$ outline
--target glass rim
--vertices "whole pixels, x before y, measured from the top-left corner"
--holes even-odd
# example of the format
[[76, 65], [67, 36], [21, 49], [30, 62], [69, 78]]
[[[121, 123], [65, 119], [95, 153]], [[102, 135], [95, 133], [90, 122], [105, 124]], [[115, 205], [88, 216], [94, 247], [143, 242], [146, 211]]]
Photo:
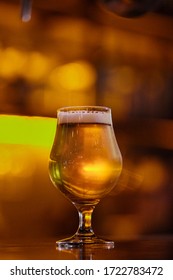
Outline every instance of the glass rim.
[[57, 113], [59, 112], [63, 112], [78, 111], [97, 111], [110, 112], [111, 110], [111, 108], [106, 106], [90, 105], [89, 106], [85, 105], [79, 106], [81, 105], [78, 105], [74, 106], [65, 106], [58, 109], [57, 108]]

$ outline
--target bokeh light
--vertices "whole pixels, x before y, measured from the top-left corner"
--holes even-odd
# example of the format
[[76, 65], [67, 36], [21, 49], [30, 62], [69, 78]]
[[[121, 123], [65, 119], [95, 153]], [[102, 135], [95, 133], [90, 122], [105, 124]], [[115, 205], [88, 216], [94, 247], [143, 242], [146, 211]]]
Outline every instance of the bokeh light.
[[0, 76], [7, 78], [10, 78], [14, 76], [18, 75], [22, 73], [24, 69], [24, 65], [26, 64], [27, 56], [24, 52], [20, 51], [13, 47], [8, 47], [8, 48], [0, 50], [0, 59], [1, 63], [0, 72]]
[[96, 72], [90, 63], [89, 63], [85, 61], [75, 61], [77, 62], [70, 63], [60, 66], [53, 71], [50, 76], [49, 79], [51, 86], [55, 88], [56, 89], [60, 86], [65, 89], [70, 91], [74, 91], [85, 90], [90, 87], [94, 85], [96, 81]]
[[32, 145], [34, 146], [45, 147], [49, 148], [51, 146], [54, 135], [56, 122], [56, 119], [50, 118], [33, 117], [19, 116], [1, 115], [0, 118], [0, 143], [11, 144]]

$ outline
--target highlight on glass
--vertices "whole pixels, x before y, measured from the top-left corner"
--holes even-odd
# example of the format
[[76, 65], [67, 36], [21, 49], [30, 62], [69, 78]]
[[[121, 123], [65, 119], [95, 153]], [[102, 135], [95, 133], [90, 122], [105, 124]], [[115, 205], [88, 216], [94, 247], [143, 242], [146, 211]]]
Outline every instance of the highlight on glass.
[[57, 111], [57, 127], [53, 145], [51, 150], [49, 164], [49, 171], [50, 177], [53, 183], [73, 204], [76, 208], [79, 214], [79, 226], [76, 233], [71, 237], [57, 241], [57, 247], [61, 249], [64, 248], [77, 248], [85, 245], [98, 248], [114, 248], [114, 242], [109, 240], [104, 240], [96, 236], [92, 228], [92, 214], [95, 207], [103, 197], [111, 191], [116, 185], [122, 169], [122, 157], [116, 139], [113, 127], [112, 120], [111, 109], [106, 107], [96, 106], [75, 106], [62, 108]]

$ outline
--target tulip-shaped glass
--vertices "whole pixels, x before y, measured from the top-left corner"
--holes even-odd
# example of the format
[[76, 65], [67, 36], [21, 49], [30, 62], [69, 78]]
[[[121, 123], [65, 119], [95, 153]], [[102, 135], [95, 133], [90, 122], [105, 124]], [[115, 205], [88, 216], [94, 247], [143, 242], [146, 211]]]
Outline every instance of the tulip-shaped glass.
[[74, 204], [78, 211], [79, 215], [79, 226], [77, 232], [71, 237], [56, 242], [59, 248], [75, 248], [87, 245], [93, 247], [110, 248], [114, 248], [114, 242], [102, 239], [97, 237], [94, 232], [91, 225], [92, 212], [101, 199], [114, 188], [116, 184], [122, 169], [122, 158], [115, 136], [113, 128], [111, 110], [110, 108], [98, 106], [74, 106], [72, 107], [65, 107], [58, 110], [57, 115], [57, 126], [54, 141], [50, 155], [49, 168], [50, 177], [54, 185]]

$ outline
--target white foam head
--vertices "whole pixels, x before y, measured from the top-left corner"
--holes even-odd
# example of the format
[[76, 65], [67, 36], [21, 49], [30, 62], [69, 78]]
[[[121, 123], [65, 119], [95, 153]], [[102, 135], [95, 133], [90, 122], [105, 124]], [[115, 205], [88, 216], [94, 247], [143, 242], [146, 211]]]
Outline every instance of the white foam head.
[[65, 123], [95, 123], [112, 124], [111, 110], [109, 108], [105, 108], [105, 110], [101, 110], [101, 107], [92, 107], [92, 109], [83, 108], [79, 109], [75, 108], [74, 110], [72, 107], [69, 109], [60, 109], [58, 112], [58, 116], [59, 122], [60, 124]]

